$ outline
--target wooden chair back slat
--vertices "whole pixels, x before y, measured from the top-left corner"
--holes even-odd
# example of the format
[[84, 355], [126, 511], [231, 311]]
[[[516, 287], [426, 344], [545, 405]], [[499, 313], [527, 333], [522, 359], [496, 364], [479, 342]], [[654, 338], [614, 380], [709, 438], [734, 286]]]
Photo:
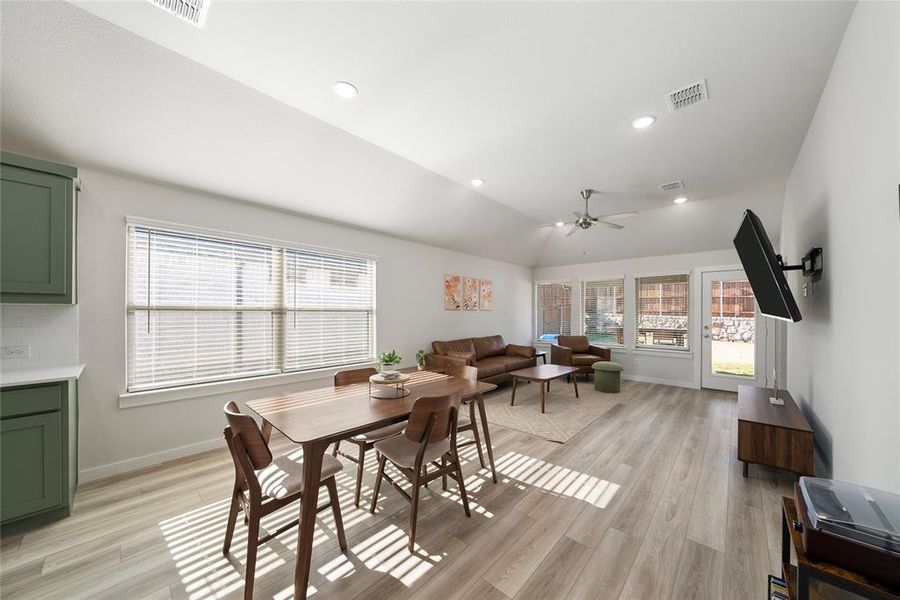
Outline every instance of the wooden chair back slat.
[[457, 377], [473, 382], [477, 382], [478, 376], [478, 371], [475, 366], [454, 364], [447, 368], [446, 374], [450, 376]]
[[223, 408], [232, 434], [239, 437], [253, 467], [258, 470], [267, 467], [273, 460], [271, 452], [256, 421], [248, 415], [242, 414], [236, 403], [231, 401]]
[[378, 373], [377, 369], [370, 367], [368, 368], [364, 368], [340, 371], [335, 373], [334, 378], [334, 386], [336, 387], [359, 383], [364, 383], [368, 381], [371, 376]]
[[431, 444], [450, 437], [455, 416], [461, 403], [461, 395], [458, 391], [452, 394], [430, 397], [421, 397], [415, 403], [411, 412], [404, 434], [409, 439], [416, 442], [420, 442], [427, 431], [430, 419], [434, 416], [434, 426], [426, 443]]

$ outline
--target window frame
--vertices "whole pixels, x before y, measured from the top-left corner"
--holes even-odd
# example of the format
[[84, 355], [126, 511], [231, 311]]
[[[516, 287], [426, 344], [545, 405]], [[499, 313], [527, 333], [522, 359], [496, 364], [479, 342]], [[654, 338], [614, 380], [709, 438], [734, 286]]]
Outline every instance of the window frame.
[[[126, 216], [124, 232], [125, 259], [124, 263], [125, 305], [125, 362], [123, 387], [125, 391], [119, 394], [120, 407], [138, 406], [180, 399], [205, 396], [221, 392], [249, 389], [325, 377], [349, 366], [359, 367], [375, 364], [377, 343], [377, 256], [363, 253], [288, 241], [140, 217]], [[275, 324], [274, 357], [277, 371], [253, 375], [239, 374], [233, 377], [129, 390], [129, 357], [132, 342], [129, 331], [129, 314], [135, 309], [131, 306], [130, 287], [130, 231], [132, 227], [160, 230], [167, 233], [206, 237], [214, 240], [270, 246], [279, 256], [273, 268], [275, 276], [280, 277], [274, 314]], [[366, 260], [371, 264], [371, 298], [369, 326], [369, 356], [363, 361], [305, 368], [285, 368], [285, 319], [294, 308], [287, 305], [283, 290], [287, 280], [285, 256], [288, 251], [317, 254], [346, 259]]]
[[[632, 274], [631, 281], [633, 305], [631, 345], [631, 351], [639, 354], [644, 352], [677, 355], [690, 355], [693, 351], [694, 314], [693, 316], [695, 290], [693, 289], [694, 283], [694, 270], [684, 271], [680, 270], [663, 272]], [[648, 345], [638, 343], [638, 339], [640, 327], [638, 321], [640, 312], [638, 296], [639, 280], [657, 277], [676, 277], [686, 277], [687, 303], [686, 308], [687, 328], [684, 338], [686, 343], [685, 347], [670, 347], [662, 345]]]
[[624, 274], [621, 275], [614, 275], [592, 276], [584, 277], [579, 280], [580, 294], [580, 313], [579, 317], [581, 322], [580, 335], [587, 335], [586, 331], [586, 320], [587, 312], [585, 306], [586, 295], [585, 292], [587, 283], [591, 283], [611, 281], [621, 281], [623, 295], [622, 298], [622, 338], [623, 342], [620, 344], [611, 344], [603, 343], [598, 345], [612, 349], [620, 350], [628, 348], [628, 277]]
[[532, 292], [533, 300], [532, 305], [533, 311], [532, 336], [534, 344], [553, 344], [557, 340], [545, 340], [539, 339], [538, 332], [538, 285], [561, 285], [570, 287], [569, 310], [569, 334], [561, 333], [557, 335], [571, 335], [573, 315], [572, 296], [575, 291], [575, 287], [570, 279], [554, 279], [552, 280], [532, 281]]

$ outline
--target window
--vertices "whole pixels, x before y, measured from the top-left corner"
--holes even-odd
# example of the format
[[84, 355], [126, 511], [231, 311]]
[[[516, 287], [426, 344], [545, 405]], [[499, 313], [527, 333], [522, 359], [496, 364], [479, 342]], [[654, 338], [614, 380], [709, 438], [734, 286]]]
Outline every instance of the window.
[[372, 259], [285, 248], [263, 243], [226, 239], [136, 225], [128, 225], [128, 321], [127, 390], [131, 392], [373, 361], [374, 349], [374, 292], [375, 264]]
[[582, 300], [583, 330], [591, 342], [603, 345], [624, 345], [624, 278], [593, 281], [583, 281], [582, 286]]
[[571, 297], [572, 287], [566, 284], [554, 283], [539, 283], [535, 285], [536, 317], [536, 340], [555, 341], [559, 335], [571, 335]]
[[679, 275], [635, 278], [636, 306], [636, 346], [651, 347], [665, 347], [674, 349], [685, 350], [689, 348], [689, 311], [690, 307], [689, 286], [689, 275]]

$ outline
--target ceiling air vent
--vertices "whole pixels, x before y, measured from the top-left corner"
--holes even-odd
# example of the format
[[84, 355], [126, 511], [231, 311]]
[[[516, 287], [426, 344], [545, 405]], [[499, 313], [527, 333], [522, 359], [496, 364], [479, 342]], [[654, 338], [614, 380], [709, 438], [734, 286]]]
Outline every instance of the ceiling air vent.
[[662, 191], [667, 192], [679, 190], [684, 189], [683, 181], [679, 180], [661, 184], [659, 187]]
[[695, 82], [676, 90], [670, 92], [665, 95], [665, 99], [670, 113], [673, 113], [695, 104], [707, 101], [708, 96], [705, 78]]
[[211, 0], [148, 0], [148, 1], [181, 19], [186, 21], [198, 27], [202, 27]]

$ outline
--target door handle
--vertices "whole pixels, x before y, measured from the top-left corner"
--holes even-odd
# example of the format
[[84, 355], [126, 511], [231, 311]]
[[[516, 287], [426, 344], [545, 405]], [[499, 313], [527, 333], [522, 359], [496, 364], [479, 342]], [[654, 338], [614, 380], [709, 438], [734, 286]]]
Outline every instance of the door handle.
[[708, 338], [711, 336], [708, 334], [704, 334], [703, 336], [704, 338]]

